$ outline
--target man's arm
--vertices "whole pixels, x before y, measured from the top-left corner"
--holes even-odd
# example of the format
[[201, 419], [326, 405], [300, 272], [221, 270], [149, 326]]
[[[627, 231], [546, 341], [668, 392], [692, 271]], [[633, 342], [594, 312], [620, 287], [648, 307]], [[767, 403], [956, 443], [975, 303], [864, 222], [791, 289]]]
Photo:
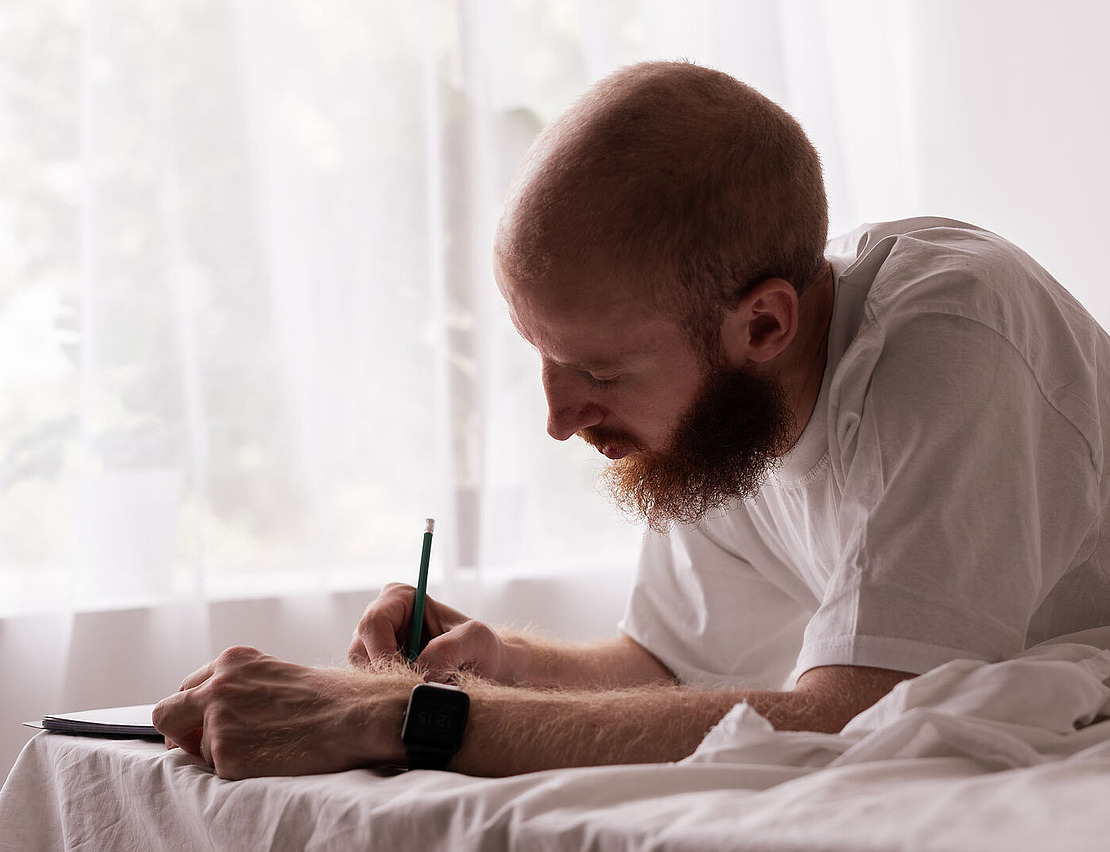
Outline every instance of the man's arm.
[[838, 732], [849, 720], [887, 694], [898, 682], [914, 676], [904, 672], [852, 666], [830, 666], [811, 670], [803, 675], [793, 691], [712, 691], [660, 684], [630, 689], [575, 691], [514, 689], [479, 683], [466, 685], [471, 697], [471, 719], [462, 748], [450, 767], [466, 774], [499, 776], [561, 767], [675, 761], [690, 755], [708, 732], [736, 704], [744, 700], [779, 730], [804, 730]]
[[[463, 680], [471, 699], [470, 723], [451, 768], [469, 774], [499, 776], [560, 767], [677, 760], [690, 754], [707, 732], [735, 703], [746, 700], [777, 728], [835, 731], [910, 674], [885, 670], [835, 666], [815, 669], [803, 675], [794, 691], [707, 691], [662, 684], [623, 689], [556, 690], [506, 686], [470, 678]], [[411, 688], [421, 679], [402, 664], [379, 664], [374, 672], [308, 668], [278, 660], [247, 648], [232, 648], [188, 678], [179, 692], [162, 701], [154, 710], [154, 723], [168, 740], [212, 766], [222, 778], [318, 773], [406, 762], [400, 736], [403, 711]]]
[[511, 670], [517, 674], [507, 685], [539, 687], [559, 687], [585, 690], [675, 684], [675, 674], [637, 642], [626, 636], [588, 642], [573, 643], [552, 641], [532, 634], [501, 630], [499, 636], [506, 649], [505, 653], [512, 661]]
[[[583, 643], [557, 643], [532, 634], [509, 631], [498, 631], [429, 597], [424, 610], [425, 633], [429, 638], [415, 665], [430, 680], [442, 680], [462, 669], [499, 684], [517, 686], [584, 688], [626, 687], [673, 680], [674, 674], [638, 643], [626, 637]], [[399, 650], [409, 635], [412, 615], [413, 587], [390, 583], [367, 608], [358, 625], [347, 655], [352, 665], [361, 666], [401, 657]]]

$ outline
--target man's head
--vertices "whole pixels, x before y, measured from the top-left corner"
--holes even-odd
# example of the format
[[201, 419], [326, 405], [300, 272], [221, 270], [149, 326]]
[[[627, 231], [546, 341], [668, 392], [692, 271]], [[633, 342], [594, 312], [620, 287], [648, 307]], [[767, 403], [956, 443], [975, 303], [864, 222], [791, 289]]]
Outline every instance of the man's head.
[[799, 294], [824, 270], [823, 250], [827, 235], [827, 205], [819, 157], [797, 121], [770, 100], [726, 74], [686, 63], [645, 63], [620, 70], [596, 84], [538, 138], [529, 151], [507, 200], [494, 249], [501, 270], [523, 284], [572, 263], [587, 267], [599, 262], [627, 273], [626, 287], [636, 296], [677, 315], [694, 334], [711, 333], [719, 315], [754, 284], [776, 276], [791, 283]]
[[[619, 463], [609, 472], [611, 484], [658, 527], [669, 520], [692, 520], [729, 498], [750, 495], [793, 435], [790, 390], [774, 365], [784, 361], [798, 330], [798, 299], [824, 276], [827, 209], [818, 156], [797, 123], [776, 105], [730, 76], [686, 63], [649, 63], [624, 69], [597, 84], [535, 141], [507, 199], [495, 246], [496, 275], [518, 328], [541, 352], [550, 411], [549, 432], [560, 440], [578, 432]], [[733, 471], [714, 484], [723, 465]]]

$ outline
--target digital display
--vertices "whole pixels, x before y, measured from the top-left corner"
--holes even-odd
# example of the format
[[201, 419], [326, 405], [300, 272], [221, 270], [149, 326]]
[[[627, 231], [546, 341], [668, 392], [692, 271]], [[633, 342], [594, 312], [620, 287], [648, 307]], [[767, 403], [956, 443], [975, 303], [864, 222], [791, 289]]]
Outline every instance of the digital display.
[[448, 686], [425, 684], [415, 688], [411, 696], [404, 726], [403, 739], [406, 744], [413, 747], [435, 750], [457, 750], [466, 723], [470, 699], [464, 692]]

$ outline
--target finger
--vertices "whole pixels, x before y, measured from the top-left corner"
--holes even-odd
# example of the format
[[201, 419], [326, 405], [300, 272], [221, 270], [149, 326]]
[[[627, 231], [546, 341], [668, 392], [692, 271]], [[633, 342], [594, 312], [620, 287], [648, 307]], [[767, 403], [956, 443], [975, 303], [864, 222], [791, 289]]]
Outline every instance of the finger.
[[426, 680], [445, 680], [453, 673], [461, 669], [470, 670], [481, 676], [491, 678], [495, 676], [495, 633], [482, 623], [470, 620], [430, 640], [416, 661], [417, 666], [426, 671]]
[[358, 633], [356, 633], [347, 651], [347, 659], [349, 664], [356, 667], [365, 667], [369, 662], [369, 655]]
[[407, 634], [411, 619], [412, 604], [414, 588], [400, 584], [389, 584], [374, 602], [368, 606], [357, 628], [348, 652], [348, 658], [352, 665], [364, 665], [373, 660], [396, 655]]
[[216, 768], [213, 760], [211, 746], [210, 748], [209, 738], [202, 733], [199, 739], [197, 753], [204, 762], [206, 764], [214, 769]]
[[186, 677], [182, 682], [178, 691], [183, 691], [194, 688], [209, 679], [214, 671], [215, 661], [211, 661]]
[[407, 661], [407, 657], [400, 648], [395, 648], [390, 651], [376, 651], [372, 657], [361, 637], [356, 635], [348, 650], [347, 658], [350, 665], [359, 668], [367, 668], [378, 662], [391, 660], [400, 661]]
[[456, 653], [457, 645], [449, 640], [449, 634], [443, 634], [430, 640], [413, 663], [414, 667], [423, 675], [425, 681], [444, 682], [448, 678], [450, 673], [460, 668], [461, 664]]
[[155, 706], [152, 712], [152, 724], [165, 738], [168, 746], [175, 745], [192, 754], [200, 754], [200, 747], [203, 734], [204, 707], [202, 702], [195, 691], [190, 690], [176, 693], [164, 699]]
[[363, 630], [357, 638], [356, 643], [361, 646], [367, 662], [398, 655], [401, 649], [402, 645], [390, 624], [384, 621], [378, 620], [364, 626]]

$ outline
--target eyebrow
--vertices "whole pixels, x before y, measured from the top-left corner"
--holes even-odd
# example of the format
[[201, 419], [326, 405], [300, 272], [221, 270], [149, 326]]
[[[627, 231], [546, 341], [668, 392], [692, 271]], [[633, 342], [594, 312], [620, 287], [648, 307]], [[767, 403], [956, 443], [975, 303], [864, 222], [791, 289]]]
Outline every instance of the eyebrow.
[[595, 362], [585, 362], [575, 365], [571, 365], [587, 372], [596, 373], [603, 373], [617, 371], [624, 369], [624, 365], [620, 362], [612, 361], [605, 362], [601, 361]]
[[[630, 359], [626, 357], [613, 359], [586, 359], [575, 361], [563, 361], [552, 358], [548, 360], [558, 366], [585, 372], [603, 372], [623, 368]], [[525, 338], [530, 348], [543, 359], [543, 355], [535, 344]]]
[[581, 360], [583, 361], [567, 362], [555, 361], [557, 365], [585, 372], [606, 372], [625, 368], [626, 360]]

